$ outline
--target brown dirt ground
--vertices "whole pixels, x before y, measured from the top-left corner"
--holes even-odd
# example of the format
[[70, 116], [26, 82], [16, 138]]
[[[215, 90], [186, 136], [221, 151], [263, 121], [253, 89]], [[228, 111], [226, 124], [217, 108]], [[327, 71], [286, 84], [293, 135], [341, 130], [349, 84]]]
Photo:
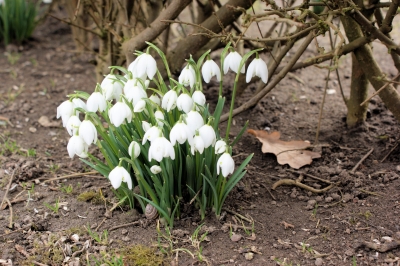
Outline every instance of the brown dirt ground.
[[[188, 239], [198, 226], [204, 223], [201, 233], [208, 230], [207, 241], [201, 242], [203, 258], [211, 265], [399, 265], [400, 248], [382, 252], [359, 246], [364, 241], [386, 243], [385, 236], [400, 240], [400, 145], [389, 153], [399, 140], [400, 126], [378, 98], [374, 98], [369, 105], [369, 114], [366, 126], [353, 130], [347, 129], [344, 120], [346, 109], [341, 98], [336, 75], [332, 74], [329, 87], [337, 92], [327, 96], [319, 139], [322, 157], [295, 173], [286, 165], [279, 165], [274, 155], [261, 153], [261, 144], [252, 136], [246, 133], [233, 151], [237, 161], [251, 153], [256, 153], [248, 168], [248, 173], [231, 194], [225, 205], [228, 211], [223, 220], [218, 221], [211, 212], [204, 221], [200, 221], [198, 214], [190, 210], [184, 212], [181, 220], [176, 221], [172, 237], [172, 249], [185, 248], [194, 253], [198, 251]], [[170, 251], [164, 255], [165, 265], [200, 265], [198, 257], [193, 258], [185, 252], [173, 253], [163, 240], [159, 244], [155, 221], [149, 221], [135, 211], [116, 208], [111, 219], [103, 216], [110, 205], [78, 201], [77, 196], [84, 192], [101, 190], [108, 202], [116, 202], [106, 179], [95, 175], [61, 179], [56, 181], [43, 182], [47, 179], [91, 171], [77, 159], [69, 159], [66, 148], [68, 136], [63, 127], [43, 127], [37, 122], [41, 116], [47, 116], [51, 122], [56, 122], [56, 107], [74, 90], [92, 91], [95, 85], [94, 67], [89, 63], [93, 55], [77, 55], [68, 27], [49, 18], [46, 23], [37, 29], [32, 40], [20, 47], [19, 58], [14, 64], [15, 56], [8, 56], [4, 47], [0, 47], [0, 116], [9, 119], [13, 126], [3, 121], [0, 127], [2, 149], [14, 140], [20, 151], [4, 152], [0, 157], [1, 200], [3, 199], [10, 177], [15, 170], [12, 188], [7, 197], [12, 202], [12, 211], [7, 207], [0, 211], [1, 228], [0, 259], [10, 259], [16, 265], [71, 265], [79, 259], [81, 264], [94, 265], [108, 254], [119, 253], [118, 248], [140, 244]], [[245, 121], [249, 119], [249, 128], [279, 130], [284, 140], [298, 139], [314, 141], [327, 71], [326, 69], [310, 68], [297, 71], [285, 79], [253, 109], [236, 117], [233, 133], [237, 132]], [[297, 187], [283, 186], [271, 191], [272, 184], [281, 179], [298, 179], [300, 172], [338, 183], [333, 189], [318, 195]], [[379, 62], [390, 79], [396, 74], [383, 48], [376, 43], [375, 51], [379, 54]], [[339, 68], [343, 85], [347, 94], [350, 81], [350, 58], [342, 58]], [[85, 229], [85, 224], [101, 233], [106, 229], [110, 232], [105, 243], [94, 242]], [[302, 182], [315, 188], [323, 188], [327, 184], [305, 176]], [[216, 102], [216, 84], [211, 84], [205, 91], [211, 104]], [[239, 101], [242, 102], [253, 94], [256, 86], [251, 84]], [[62, 204], [56, 215], [44, 203], [54, 204], [57, 200]], [[354, 173], [350, 170], [373, 148], [372, 152]], [[253, 220], [253, 224], [234, 216], [232, 211]], [[68, 238], [75, 232], [81, 237], [77, 244]], [[112, 227], [136, 221], [135, 225], [110, 230]], [[36, 157], [26, 157], [27, 149], [36, 149]], [[239, 241], [231, 241], [230, 237], [232, 232], [242, 236]], [[306, 55], [316, 54], [314, 45], [307, 49]], [[74, 190], [70, 193], [65, 193], [69, 184]], [[250, 228], [247, 232], [239, 227], [243, 225]], [[224, 224], [233, 224], [231, 232]], [[12, 215], [13, 228], [8, 227]], [[252, 252], [252, 260], [245, 259]], [[230, 98], [227, 83], [226, 94]], [[178, 263], [170, 263], [178, 257]], [[252, 226], [255, 238], [251, 236]], [[91, 246], [86, 249], [85, 242]]]

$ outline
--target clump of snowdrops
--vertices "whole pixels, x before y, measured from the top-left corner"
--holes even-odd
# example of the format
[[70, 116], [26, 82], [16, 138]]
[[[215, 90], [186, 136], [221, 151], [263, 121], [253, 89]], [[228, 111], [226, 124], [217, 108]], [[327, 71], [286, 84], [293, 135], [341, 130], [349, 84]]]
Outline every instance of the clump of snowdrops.
[[[232, 157], [232, 147], [238, 140], [245, 130], [247, 122], [235, 139], [229, 139], [237, 82], [240, 74], [245, 74], [245, 61], [255, 53], [256, 57], [249, 65], [246, 75], [247, 83], [255, 76], [259, 76], [265, 84], [269, 75], [265, 62], [258, 57], [258, 50], [251, 51], [243, 57], [228, 44], [221, 54], [221, 69], [209, 56], [210, 51], [206, 52], [197, 62], [190, 58], [176, 81], [171, 76], [166, 58], [162, 51], [149, 42], [146, 53], [137, 52], [137, 58], [126, 69], [118, 66], [111, 67], [111, 74], [107, 75], [91, 95], [78, 90], [57, 108], [57, 118], [62, 117], [63, 125], [71, 136], [67, 148], [70, 157], [79, 156], [83, 161], [103, 175], [108, 178], [118, 198], [133, 207], [136, 199], [144, 211], [148, 204], [156, 208], [161, 218], [168, 226], [172, 226], [174, 218], [180, 216], [180, 206], [184, 203], [193, 203], [199, 210], [203, 219], [207, 210], [212, 209], [219, 217], [224, 202], [229, 193], [246, 172], [245, 168], [252, 158], [252, 153], [235, 170], [235, 163]], [[222, 78], [230, 69], [237, 73], [233, 86], [233, 94], [226, 133], [222, 135], [218, 127], [225, 100], [222, 94]], [[208, 83], [214, 76], [220, 83], [218, 102], [213, 113], [209, 108], [202, 90], [202, 81]], [[149, 52], [153, 49], [160, 55], [168, 74], [168, 80], [164, 81], [158, 70], [156, 62]], [[104, 159], [97, 158], [88, 152], [88, 146], [94, 143], [101, 152]], [[84, 119], [80, 119], [79, 113], [83, 113]]]

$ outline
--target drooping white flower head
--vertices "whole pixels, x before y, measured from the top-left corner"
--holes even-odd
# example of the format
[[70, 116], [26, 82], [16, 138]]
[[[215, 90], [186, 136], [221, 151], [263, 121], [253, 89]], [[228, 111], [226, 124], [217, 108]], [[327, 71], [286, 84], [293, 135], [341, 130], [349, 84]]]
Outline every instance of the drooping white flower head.
[[150, 54], [144, 53], [140, 55], [128, 66], [128, 70], [132, 72], [133, 77], [142, 78], [140, 79], [145, 80], [147, 76], [149, 78], [148, 79], [152, 80], [157, 71], [157, 66], [156, 61]]
[[186, 119], [186, 123], [193, 133], [194, 135], [194, 132], [204, 125], [204, 121], [203, 118], [199, 112], [193, 110], [188, 113], [187, 114]]
[[193, 156], [195, 153], [195, 151], [197, 151], [201, 154], [203, 153], [204, 149], [204, 142], [201, 136], [197, 135], [193, 138], [193, 142], [191, 146], [191, 152]]
[[202, 67], [202, 74], [203, 78], [206, 83], [209, 83], [212, 77], [216, 75], [217, 81], [221, 81], [221, 72], [219, 66], [212, 60], [206, 60]]
[[71, 137], [72, 136], [75, 135], [78, 131], [80, 124], [81, 126], [81, 122], [80, 120], [77, 116], [73, 115], [68, 120], [66, 126], [67, 131]]
[[161, 167], [157, 165], [153, 165], [150, 169], [151, 172], [156, 175], [157, 174], [161, 172], [162, 172], [162, 171]]
[[256, 76], [260, 77], [263, 82], [266, 83], [268, 82], [268, 69], [266, 63], [260, 58], [255, 58], [249, 65], [247, 70], [246, 77], [246, 82], [248, 83], [251, 81], [252, 77]]
[[145, 90], [142, 86], [140, 82], [139, 82], [135, 79], [131, 79], [129, 80], [128, 80], [124, 87], [124, 93], [127, 99], [131, 102], [132, 102], [133, 106], [137, 106], [136, 105], [141, 99], [146, 98], [147, 98], [147, 94]]
[[86, 158], [87, 156], [88, 146], [80, 136], [76, 135], [75, 135], [70, 138], [70, 139], [67, 146], [67, 150], [70, 157], [71, 158], [75, 157], [73, 156], [76, 155], [77, 155], [82, 158]]
[[172, 145], [175, 146], [176, 142], [182, 144], [187, 140], [190, 145], [192, 144], [193, 140], [193, 133], [192, 131], [184, 122], [178, 121], [172, 128], [170, 132], [170, 140]]
[[108, 74], [103, 80], [100, 86], [102, 89], [102, 93], [104, 96], [106, 100], [113, 100], [111, 99], [119, 100], [122, 93], [123, 86], [120, 82], [116, 81], [116, 76], [112, 74]]
[[153, 94], [148, 98], [156, 104], [156, 105], [160, 106], [161, 104], [161, 100], [159, 96], [155, 94]]
[[87, 107], [86, 103], [81, 99], [79, 98], [75, 98], [71, 101], [74, 103], [75, 107], [75, 108], [79, 108], [78, 107], [83, 109], [83, 110], [87, 111]]
[[193, 101], [197, 104], [203, 106], [205, 105], [206, 101], [205, 94], [204, 96], [203, 92], [197, 90], [193, 93], [192, 97]]
[[[223, 68], [224, 74], [227, 74], [229, 68], [236, 73], [240, 72], [239, 71], [239, 69], [240, 63], [242, 59], [241, 55], [238, 52], [234, 51], [236, 52], [231, 52], [225, 57]], [[241, 73], [245, 73], [245, 68], [244, 64], [242, 68], [240, 71]]]
[[146, 102], [142, 99], [140, 100], [135, 104], [137, 105], [134, 105], [134, 112], [137, 113], [144, 111], [146, 108]]
[[92, 143], [94, 143], [94, 145], [97, 141], [97, 131], [93, 123], [89, 120], [85, 120], [80, 124], [79, 131], [79, 136], [84, 140], [87, 145], [89, 145]]
[[179, 83], [186, 87], [189, 86], [191, 87], [189, 88], [193, 88], [194, 85], [196, 80], [196, 76], [195, 71], [191, 65], [189, 64], [187, 64], [182, 70], [180, 75], [178, 79]]
[[215, 145], [215, 154], [220, 154], [225, 152], [226, 150], [226, 146], [227, 146], [226, 142], [222, 140], [218, 140]]
[[166, 110], [168, 112], [176, 107], [176, 102], [178, 97], [176, 92], [173, 90], [169, 90], [164, 96], [162, 100], [162, 108]]
[[103, 95], [99, 92], [93, 92], [89, 97], [87, 101], [87, 110], [91, 112], [97, 112], [98, 110], [101, 112], [102, 112], [106, 109], [107, 105], [106, 101]]
[[142, 141], [142, 145], [144, 145], [148, 139], [151, 142], [155, 139], [161, 136], [162, 134], [161, 130], [157, 126], [153, 126], [147, 130], [144, 136]]
[[218, 159], [217, 164], [217, 173], [219, 176], [221, 170], [223, 176], [226, 177], [230, 174], [232, 174], [234, 171], [235, 164], [233, 159], [229, 153], [225, 153]]
[[130, 175], [127, 170], [123, 167], [121, 166], [117, 166], [110, 172], [108, 177], [114, 189], [118, 189], [121, 185], [123, 181], [124, 182], [127, 183], [129, 189], [132, 189], [132, 180]]
[[164, 126], [164, 122], [163, 121], [164, 119], [164, 115], [162, 111], [158, 110], [154, 113], [154, 115], [157, 121], [159, 127], [163, 127]]
[[170, 157], [173, 161], [175, 158], [175, 152], [172, 144], [164, 137], [158, 137], [152, 141], [148, 152], [148, 159], [150, 163], [152, 159], [153, 159], [159, 162], [164, 158]]
[[68, 100], [63, 102], [57, 107], [57, 118], [62, 118], [63, 125], [65, 128], [69, 119], [72, 115], [74, 111], [75, 105], [72, 101]]
[[146, 121], [142, 121], [142, 128], [144, 132], [145, 132], [149, 131], [147, 130], [151, 128], [151, 124], [150, 124]]
[[125, 120], [125, 119], [129, 122], [131, 122], [132, 118], [132, 113], [129, 107], [126, 103], [122, 102], [117, 102], [109, 111], [108, 113], [109, 117], [111, 123], [117, 127], [119, 127]]
[[132, 141], [129, 146], [128, 149], [128, 151], [129, 155], [135, 159], [136, 158], [139, 156], [141, 151], [140, 148], [139, 144], [135, 141]]
[[203, 125], [199, 130], [199, 134], [202, 138], [203, 139], [205, 148], [207, 148], [212, 145], [213, 146], [215, 145], [216, 141], [216, 134], [214, 130], [210, 125], [206, 124], [207, 125]]
[[186, 113], [190, 112], [192, 110], [193, 106], [193, 100], [188, 94], [184, 93], [182, 93], [177, 99], [177, 106], [178, 110], [183, 111]]

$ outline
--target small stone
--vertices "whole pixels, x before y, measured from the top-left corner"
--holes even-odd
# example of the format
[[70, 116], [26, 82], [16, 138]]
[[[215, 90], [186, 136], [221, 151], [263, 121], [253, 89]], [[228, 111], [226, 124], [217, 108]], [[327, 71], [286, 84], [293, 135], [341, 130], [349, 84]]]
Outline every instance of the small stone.
[[321, 258], [317, 258], [315, 261], [315, 265], [318, 266], [324, 265], [323, 264], [323, 259]]
[[253, 259], [254, 257], [254, 253], [250, 252], [249, 252], [245, 254], [245, 259], [249, 261]]
[[400, 165], [397, 165], [396, 168], [396, 170], [400, 172]]
[[29, 130], [31, 133], [34, 133], [38, 130], [36, 128], [32, 127], [30, 127]]
[[127, 235], [128, 234], [128, 230], [124, 229], [122, 229], [121, 232], [122, 235]]
[[273, 205], [276, 205], [278, 203], [275, 201], [271, 201], [272, 206]]
[[237, 234], [233, 233], [230, 239], [232, 240], [230, 241], [236, 242], [240, 241], [242, 237], [240, 234]]
[[122, 236], [122, 240], [126, 242], [130, 241], [130, 238], [128, 236], [124, 236], [123, 238]]
[[326, 203], [329, 203], [333, 201], [333, 198], [331, 197], [326, 197], [325, 200]]

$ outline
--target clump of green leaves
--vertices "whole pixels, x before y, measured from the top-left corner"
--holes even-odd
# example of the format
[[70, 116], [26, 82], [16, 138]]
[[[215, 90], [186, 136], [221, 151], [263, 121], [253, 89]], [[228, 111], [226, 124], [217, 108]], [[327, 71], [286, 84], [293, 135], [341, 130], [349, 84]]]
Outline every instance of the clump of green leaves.
[[38, 9], [38, 4], [32, 1], [20, 0], [5, 0], [0, 6], [0, 39], [4, 42], [5, 46], [14, 41], [20, 45], [23, 41], [30, 37], [37, 24], [36, 16]]

